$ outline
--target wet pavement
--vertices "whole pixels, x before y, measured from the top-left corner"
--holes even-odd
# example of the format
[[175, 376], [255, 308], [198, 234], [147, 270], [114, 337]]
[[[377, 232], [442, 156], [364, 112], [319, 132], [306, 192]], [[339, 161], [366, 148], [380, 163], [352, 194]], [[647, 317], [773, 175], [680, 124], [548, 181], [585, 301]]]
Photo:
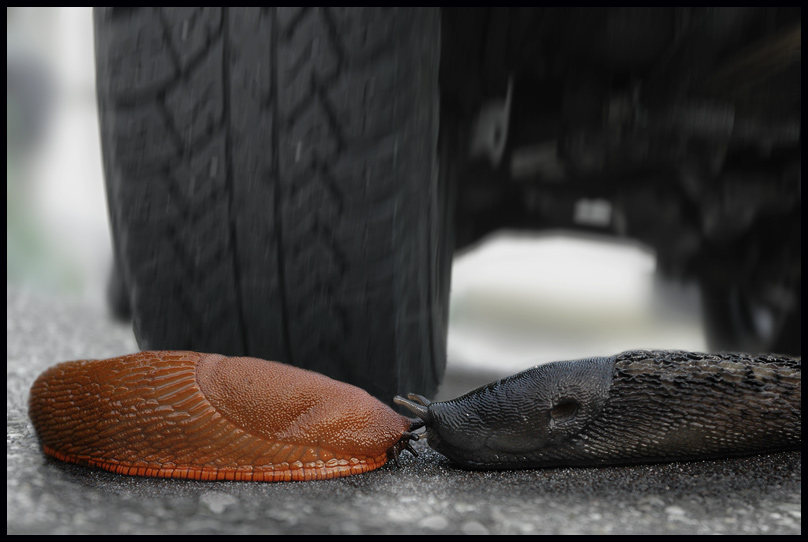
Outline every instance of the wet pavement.
[[[420, 441], [414, 445], [420, 457], [403, 456], [400, 469], [391, 464], [364, 475], [318, 482], [284, 483], [202, 482], [128, 477], [63, 463], [44, 457], [27, 415], [28, 388], [39, 373], [57, 362], [71, 359], [112, 357], [137, 350], [130, 327], [111, 321], [107, 315], [90, 306], [42, 297], [8, 286], [7, 293], [7, 534], [116, 534], [120, 533], [359, 534], [801, 534], [801, 452], [791, 452], [737, 459], [620, 467], [481, 472], [459, 470]], [[454, 369], [450, 366], [447, 383], [458, 387], [476, 378], [465, 369]]]

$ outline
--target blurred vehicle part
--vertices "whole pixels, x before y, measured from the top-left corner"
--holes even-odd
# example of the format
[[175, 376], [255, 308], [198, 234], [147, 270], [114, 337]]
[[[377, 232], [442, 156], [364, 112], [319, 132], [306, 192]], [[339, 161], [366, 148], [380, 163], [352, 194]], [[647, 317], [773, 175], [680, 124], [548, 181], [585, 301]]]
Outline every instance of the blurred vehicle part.
[[441, 71], [442, 114], [458, 119], [460, 138], [475, 140], [475, 115], [509, 91], [513, 93], [505, 148], [499, 163], [470, 154], [456, 156], [458, 178], [455, 238], [457, 248], [468, 246], [498, 228], [540, 229], [563, 228], [607, 233], [639, 240], [656, 250], [659, 271], [671, 278], [701, 282], [709, 347], [719, 350], [771, 351], [800, 355], [801, 220], [801, 25], [799, 8], [743, 8], [548, 8], [444, 9]]
[[483, 156], [488, 158], [491, 166], [495, 168], [500, 164], [506, 145], [512, 98], [513, 80], [509, 80], [506, 96], [503, 100], [494, 100], [484, 106], [477, 116], [471, 136], [470, 157], [474, 158]]

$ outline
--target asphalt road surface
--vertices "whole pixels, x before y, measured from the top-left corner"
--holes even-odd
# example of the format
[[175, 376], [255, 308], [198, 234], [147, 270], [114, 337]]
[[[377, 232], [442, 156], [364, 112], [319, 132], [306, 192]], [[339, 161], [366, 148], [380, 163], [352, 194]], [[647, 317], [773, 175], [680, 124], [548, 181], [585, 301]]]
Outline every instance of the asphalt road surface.
[[[106, 315], [87, 307], [40, 297], [7, 287], [7, 534], [116, 534], [120, 533], [359, 534], [801, 534], [801, 452], [791, 452], [737, 459], [621, 467], [482, 472], [462, 471], [418, 441], [418, 459], [405, 454], [400, 469], [391, 463], [372, 473], [329, 481], [273, 484], [229, 482], [203, 482], [127, 477], [58, 462], [43, 456], [27, 414], [28, 389], [38, 373], [62, 360], [112, 357], [137, 350], [130, 328], [110, 321]], [[469, 376], [450, 371], [447, 380]]]

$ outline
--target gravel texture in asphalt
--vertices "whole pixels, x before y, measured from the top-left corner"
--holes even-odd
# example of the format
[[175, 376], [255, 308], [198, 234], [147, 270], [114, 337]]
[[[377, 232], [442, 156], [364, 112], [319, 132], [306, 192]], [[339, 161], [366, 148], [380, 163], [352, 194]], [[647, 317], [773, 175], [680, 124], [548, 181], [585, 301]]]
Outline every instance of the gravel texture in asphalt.
[[[278, 483], [203, 482], [129, 477], [58, 462], [43, 455], [27, 414], [28, 389], [38, 374], [57, 362], [73, 359], [107, 358], [137, 350], [130, 328], [86, 307], [30, 294], [8, 286], [7, 293], [7, 534], [110, 534], [115, 533], [374, 534], [801, 534], [801, 452], [792, 452], [725, 460], [602, 468], [567, 468], [517, 471], [477, 472], [460, 470], [421, 442], [414, 443], [420, 457], [404, 454], [400, 469], [391, 463], [372, 473], [322, 482]], [[450, 370], [446, 379], [456, 378]]]

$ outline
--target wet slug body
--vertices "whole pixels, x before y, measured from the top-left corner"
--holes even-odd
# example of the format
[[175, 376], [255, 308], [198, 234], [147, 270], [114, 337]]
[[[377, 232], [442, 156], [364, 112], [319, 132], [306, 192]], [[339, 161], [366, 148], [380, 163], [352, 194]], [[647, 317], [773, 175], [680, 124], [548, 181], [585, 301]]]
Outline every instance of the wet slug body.
[[487, 385], [453, 400], [433, 403], [418, 395], [394, 399], [411, 410], [424, 422], [429, 445], [463, 467], [477, 469], [497, 469], [563, 466], [589, 466], [713, 458], [796, 449], [801, 447], [801, 360], [776, 355], [716, 354], [670, 351], [631, 351], [613, 357], [561, 362], [538, 366]]
[[112, 359], [61, 363], [40, 375], [30, 391], [29, 414], [46, 453], [62, 460], [130, 475], [216, 480], [287, 481], [335, 478], [375, 470], [408, 445], [410, 421], [360, 389], [313, 372], [270, 361], [191, 352], [140, 352]]

